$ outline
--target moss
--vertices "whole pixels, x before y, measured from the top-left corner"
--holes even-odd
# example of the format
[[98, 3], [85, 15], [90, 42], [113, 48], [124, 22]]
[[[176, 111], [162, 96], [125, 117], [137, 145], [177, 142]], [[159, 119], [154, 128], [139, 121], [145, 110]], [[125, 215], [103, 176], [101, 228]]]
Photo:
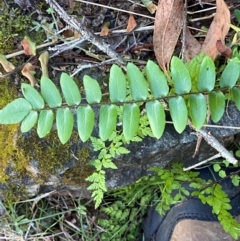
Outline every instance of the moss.
[[76, 155], [76, 157], [78, 160], [75, 166], [72, 168], [66, 171], [64, 175], [63, 184], [74, 185], [82, 186], [86, 186], [87, 184], [87, 182], [85, 180], [88, 176], [92, 174], [95, 170], [89, 163], [89, 152], [87, 148], [81, 148], [83, 149], [79, 149]]
[[[0, 160], [0, 182], [5, 184], [8, 179], [8, 177], [5, 173], [5, 171], [9, 165], [9, 164], [13, 157], [18, 151], [16, 145], [16, 138], [18, 131], [18, 125], [0, 125], [0, 145], [3, 149], [4, 146], [4, 151], [1, 151]], [[7, 79], [1, 82], [0, 83], [0, 108], [4, 107], [7, 104], [13, 100], [16, 95], [16, 91], [14, 87], [9, 84], [9, 79]]]
[[0, 15], [0, 23], [1, 27], [0, 34], [0, 53], [3, 54], [8, 54], [17, 51], [16, 44], [16, 38], [19, 34], [21, 38], [26, 34], [26, 30], [29, 29], [29, 25], [30, 27], [32, 21], [30, 16], [24, 15], [23, 14], [20, 10], [21, 9], [12, 9], [14, 8], [8, 9], [6, 6], [2, 11]]
[[[70, 151], [71, 141], [64, 145], [58, 139], [56, 131], [52, 131], [49, 135], [42, 139], [38, 137], [36, 131], [34, 130], [26, 135], [22, 135], [22, 138], [18, 138], [17, 145], [19, 149], [21, 149], [25, 157], [29, 160], [38, 160], [38, 167], [40, 175], [39, 174], [37, 182], [44, 182], [49, 176], [51, 174], [55, 173], [56, 169], [62, 166], [62, 163], [67, 162], [71, 157], [71, 153]], [[19, 164], [17, 168], [18, 171], [21, 171], [21, 164]]]
[[[58, 168], [61, 168], [63, 164], [69, 162], [73, 157], [71, 150], [75, 146], [78, 151], [74, 154], [79, 160], [73, 168], [67, 172], [63, 182], [66, 184], [81, 184], [85, 183], [85, 178], [90, 174], [92, 170], [89, 164], [89, 154], [87, 148], [79, 148], [79, 139], [77, 131], [73, 131], [72, 137], [70, 141], [64, 145], [60, 141], [57, 135], [56, 130], [51, 132], [49, 135], [44, 138], [39, 138], [35, 130], [22, 135], [19, 131], [19, 125], [0, 125], [0, 146], [4, 148], [0, 156], [0, 182], [7, 185], [14, 191], [13, 184], [7, 173], [16, 173], [16, 177], [15, 180], [21, 179], [29, 175], [35, 178], [36, 182], [43, 183], [48, 178], [50, 174], [54, 174]], [[17, 94], [14, 86], [10, 85], [8, 80], [0, 83], [0, 108], [2, 108], [14, 99], [15, 99]], [[30, 166], [29, 162], [37, 159], [39, 174], [36, 175], [28, 170]], [[11, 196], [11, 191], [10, 189], [6, 196]]]

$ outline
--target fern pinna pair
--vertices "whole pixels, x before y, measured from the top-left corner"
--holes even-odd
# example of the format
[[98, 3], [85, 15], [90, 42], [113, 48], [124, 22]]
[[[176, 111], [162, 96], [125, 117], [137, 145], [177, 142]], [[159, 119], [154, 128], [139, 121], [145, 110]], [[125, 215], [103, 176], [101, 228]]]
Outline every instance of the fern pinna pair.
[[189, 116], [193, 125], [196, 129], [200, 129], [205, 123], [208, 109], [210, 110], [211, 118], [214, 122], [218, 122], [224, 113], [225, 107], [225, 92], [231, 93], [227, 97], [235, 102], [239, 110], [240, 108], [240, 88], [236, 85], [239, 78], [240, 70], [240, 62], [238, 58], [231, 59], [225, 67], [220, 76], [216, 77], [215, 65], [211, 58], [201, 54], [185, 65], [179, 58], [173, 57], [170, 64], [171, 71], [166, 75], [162, 72], [157, 64], [149, 60], [143, 72], [138, 67], [132, 63], [127, 64], [127, 73], [125, 75], [121, 68], [116, 65], [111, 66], [109, 81], [109, 102], [101, 102], [102, 98], [102, 92], [98, 81], [86, 75], [83, 79], [83, 85], [86, 97], [86, 101], [82, 102], [81, 94], [78, 87], [72, 78], [63, 72], [60, 79], [61, 95], [55, 84], [48, 78], [43, 76], [40, 82], [40, 92], [28, 84], [22, 83], [21, 87], [24, 98], [18, 98], [10, 103], [0, 111], [0, 124], [10, 124], [21, 123], [21, 132], [28, 132], [37, 122], [37, 132], [40, 138], [46, 136], [51, 130], [55, 118], [58, 137], [63, 144], [67, 142], [71, 136], [74, 124], [74, 119], [73, 110], [76, 109], [77, 126], [79, 135], [83, 142], [87, 141], [91, 135], [94, 127], [95, 117], [93, 106], [100, 106], [99, 117], [99, 136], [104, 142], [108, 139], [116, 128], [118, 122], [122, 122], [123, 132], [125, 138], [127, 142], [131, 140], [137, 132], [140, 118], [140, 106], [145, 105], [147, 115], [153, 134], [156, 138], [160, 138], [164, 132], [165, 124], [165, 111], [161, 99], [168, 103], [170, 114], [176, 131], [180, 133], [185, 129]]

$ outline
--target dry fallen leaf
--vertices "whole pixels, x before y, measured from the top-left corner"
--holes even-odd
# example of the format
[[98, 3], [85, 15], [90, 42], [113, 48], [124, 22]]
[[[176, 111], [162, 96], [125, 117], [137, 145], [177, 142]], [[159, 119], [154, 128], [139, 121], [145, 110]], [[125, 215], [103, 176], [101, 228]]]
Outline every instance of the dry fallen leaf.
[[187, 62], [189, 61], [201, 52], [202, 45], [201, 45], [197, 39], [193, 36], [188, 28], [186, 28], [186, 32], [185, 51], [185, 59]]
[[232, 54], [228, 51], [227, 53], [223, 54], [223, 53], [226, 49], [223, 50], [224, 46], [224, 40], [229, 30], [230, 24], [230, 12], [227, 6], [223, 0], [217, 0], [216, 3], [217, 6], [216, 13], [208, 31], [204, 42], [202, 45], [194, 38], [188, 29], [186, 31], [185, 53], [185, 57], [188, 62], [190, 60], [202, 51], [206, 53], [205, 54], [209, 56], [214, 60], [217, 56], [220, 53], [227, 57], [228, 57]]
[[23, 68], [21, 72], [23, 76], [25, 76], [30, 82], [32, 86], [35, 86], [36, 82], [34, 75], [35, 75], [35, 68], [31, 63], [27, 63]]
[[104, 25], [101, 30], [100, 35], [101, 36], [108, 36], [110, 32], [109, 25], [110, 27], [110, 22], [106, 22], [105, 24], [104, 22]]
[[216, 8], [216, 13], [208, 31], [208, 32], [202, 47], [202, 51], [213, 59], [215, 59], [219, 53], [216, 44], [219, 39], [224, 45], [225, 41], [225, 38], [229, 30], [230, 26], [229, 27], [230, 21], [230, 12], [224, 0], [217, 0], [216, 2], [217, 10]]
[[155, 22], [153, 40], [154, 50], [158, 63], [166, 74], [169, 69], [169, 64], [174, 50], [180, 33], [183, 25], [183, 14], [184, 10], [183, 5], [183, 0], [166, 0], [162, 1], [159, 1], [158, 7], [155, 18]]
[[145, 6], [146, 8], [147, 6], [147, 8], [151, 14], [154, 14], [158, 7], [150, 0], [141, 0], [142, 2]]
[[232, 52], [231, 48], [230, 48], [223, 44], [221, 40], [218, 40], [216, 44], [216, 47], [219, 53], [224, 56], [228, 58], [232, 58]]
[[41, 64], [42, 74], [42, 76], [48, 77], [48, 69], [49, 53], [46, 51], [42, 53], [39, 58], [38, 58]]
[[125, 29], [129, 32], [133, 31], [137, 26], [136, 20], [135, 19], [133, 15], [131, 13], [128, 20], [127, 28]]
[[25, 36], [23, 40], [22, 39], [21, 44], [24, 50], [24, 53], [27, 55], [34, 55], [35, 57], [36, 53], [36, 44], [33, 42], [31, 40], [28, 36]]
[[10, 72], [14, 70], [15, 68], [15, 67], [12, 63], [8, 61], [4, 55], [0, 54], [0, 63], [6, 72]]
[[155, 3], [150, 3], [147, 7], [147, 8], [151, 14], [154, 14], [157, 10], [158, 9], [157, 5], [153, 4]]

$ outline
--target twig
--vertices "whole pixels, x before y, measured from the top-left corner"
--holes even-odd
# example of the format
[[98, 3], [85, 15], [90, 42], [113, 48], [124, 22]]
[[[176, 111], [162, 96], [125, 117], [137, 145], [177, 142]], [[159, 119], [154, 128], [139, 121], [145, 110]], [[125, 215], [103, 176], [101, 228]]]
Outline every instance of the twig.
[[218, 141], [215, 137], [210, 134], [208, 134], [205, 130], [199, 129], [201, 130], [196, 130], [193, 126], [191, 122], [189, 120], [189, 126], [197, 132], [193, 133], [204, 138], [206, 142], [210, 145], [216, 150], [217, 150], [222, 157], [226, 159], [229, 163], [234, 164], [236, 164], [238, 162], [230, 152]]
[[106, 8], [118, 11], [123, 12], [130, 14], [136, 15], [147, 18], [155, 20], [155, 17], [152, 17], [147, 15], [141, 14], [134, 12], [126, 10], [120, 9], [113, 7], [108, 6], [96, 3], [82, 0], [75, 0], [76, 2], [80, 2], [88, 4], [93, 4], [91, 5], [99, 6], [103, 8]]
[[214, 159], [221, 157], [221, 154], [219, 153], [207, 159], [193, 165], [189, 167], [185, 168], [183, 168], [183, 171], [187, 171], [193, 169], [202, 165], [212, 160], [216, 160]]
[[[24, 54], [24, 50], [20, 50], [22, 51], [19, 51], [9, 54], [5, 56], [7, 60], [8, 59]], [[50, 43], [46, 43], [41, 45], [36, 46], [36, 49], [40, 49], [46, 47], [56, 44], [57, 43], [52, 42], [48, 42]]]
[[111, 57], [112, 59], [116, 59], [121, 65], [125, 65], [125, 61], [114, 51], [104, 42], [103, 43], [102, 39], [95, 35], [92, 31], [88, 29], [75, 19], [74, 18], [69, 16], [58, 3], [54, 0], [45, 0], [55, 12], [59, 14], [59, 15], [66, 23], [67, 24], [81, 34], [83, 38], [87, 40], [96, 46], [101, 50]]
[[78, 66], [78, 67], [74, 73], [70, 75], [72, 76], [71, 77], [75, 76], [75, 75], [84, 69], [89, 68], [99, 67], [99, 66], [107, 64], [116, 62], [116, 60], [114, 59], [111, 59], [103, 61], [101, 63], [93, 64], [90, 63], [88, 64]]

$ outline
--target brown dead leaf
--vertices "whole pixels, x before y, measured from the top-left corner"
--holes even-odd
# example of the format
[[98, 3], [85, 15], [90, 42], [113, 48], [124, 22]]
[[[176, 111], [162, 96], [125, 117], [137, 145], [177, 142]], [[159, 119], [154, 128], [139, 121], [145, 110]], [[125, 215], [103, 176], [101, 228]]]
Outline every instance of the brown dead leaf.
[[186, 33], [185, 50], [185, 59], [187, 62], [189, 61], [201, 52], [202, 45], [201, 45], [197, 39], [193, 36], [188, 28], [186, 28]]
[[219, 53], [224, 56], [228, 58], [232, 58], [232, 52], [231, 48], [230, 48], [223, 44], [221, 40], [218, 40], [216, 44], [216, 47]]
[[101, 36], [108, 36], [110, 32], [109, 25], [110, 27], [110, 22], [106, 22], [105, 24], [104, 22], [104, 25], [101, 30], [100, 35]]
[[80, 39], [82, 36], [80, 33], [75, 30], [74, 31], [74, 38], [76, 39]]
[[157, 5], [153, 4], [155, 3], [150, 3], [147, 7], [147, 8], [151, 14], [154, 14], [157, 10], [158, 9]]
[[158, 63], [166, 74], [169, 69], [169, 64], [174, 50], [180, 33], [183, 25], [183, 14], [184, 10], [183, 5], [183, 0], [165, 0], [163, 1], [159, 1], [158, 7], [155, 18], [154, 34], [153, 37], [154, 50]]
[[219, 39], [224, 45], [225, 41], [225, 38], [229, 30], [230, 26], [229, 27], [230, 21], [230, 12], [224, 0], [217, 0], [216, 2], [217, 10], [216, 8], [216, 13], [208, 31], [208, 32], [202, 47], [202, 51], [204, 51], [206, 55], [210, 56], [213, 60], [216, 58], [219, 53], [216, 44]]
[[31, 55], [35, 56], [36, 54], [36, 44], [33, 42], [31, 40], [28, 36], [25, 36], [23, 40], [22, 39], [21, 44], [24, 50], [24, 53], [27, 55]]
[[27, 63], [23, 68], [21, 72], [24, 77], [25, 75], [26, 79], [27, 77], [33, 87], [35, 86], [36, 82], [34, 75], [35, 75], [35, 68], [31, 63]]
[[133, 15], [131, 13], [128, 20], [127, 28], [125, 29], [129, 32], [133, 31], [137, 26], [136, 20], [135, 19]]
[[15, 68], [15, 66], [10, 62], [6, 59], [5, 55], [0, 54], [0, 63], [6, 72], [10, 72], [14, 70]]
[[74, 33], [73, 30], [69, 29], [68, 29], [63, 32], [63, 36], [64, 38], [68, 38], [72, 37]]

